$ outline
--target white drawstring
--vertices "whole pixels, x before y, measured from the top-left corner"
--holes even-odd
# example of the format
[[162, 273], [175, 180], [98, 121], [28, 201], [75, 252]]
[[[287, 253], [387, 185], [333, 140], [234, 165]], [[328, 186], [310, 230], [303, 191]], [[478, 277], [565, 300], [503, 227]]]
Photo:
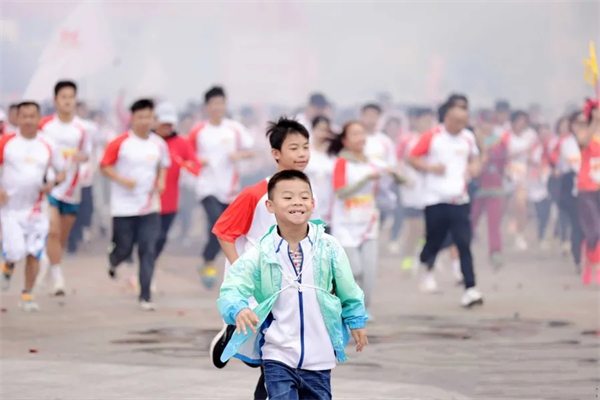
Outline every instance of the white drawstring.
[[283, 268], [279, 266], [284, 279], [288, 282], [288, 285], [284, 287], [274, 294], [277, 295], [289, 288], [292, 287], [296, 288], [300, 292], [302, 292], [303, 288], [309, 288], [317, 290], [321, 290], [327, 292], [329, 292], [322, 288], [316, 286], [303, 283], [299, 282], [303, 271], [302, 269], [295, 279], [292, 278], [284, 273]]

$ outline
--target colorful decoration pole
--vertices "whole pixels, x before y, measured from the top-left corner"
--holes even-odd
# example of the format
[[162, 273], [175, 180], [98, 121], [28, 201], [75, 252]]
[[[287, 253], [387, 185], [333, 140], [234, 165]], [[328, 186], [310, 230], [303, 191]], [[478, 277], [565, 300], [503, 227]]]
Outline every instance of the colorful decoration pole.
[[585, 81], [594, 87], [596, 96], [596, 101], [600, 101], [600, 89], [598, 79], [598, 67], [596, 55], [594, 42], [590, 40], [589, 55], [589, 59], [584, 60], [585, 70]]

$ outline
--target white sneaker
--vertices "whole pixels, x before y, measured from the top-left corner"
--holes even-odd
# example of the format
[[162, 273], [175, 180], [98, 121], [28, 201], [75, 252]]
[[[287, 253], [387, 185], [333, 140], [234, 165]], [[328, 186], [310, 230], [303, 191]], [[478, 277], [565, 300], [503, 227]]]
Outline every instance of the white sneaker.
[[22, 296], [22, 298], [20, 302], [19, 301], [19, 306], [23, 311], [28, 312], [34, 312], [39, 311], [39, 306], [35, 299], [31, 296], [28, 298], [23, 298], [26, 296]]
[[438, 288], [436, 280], [433, 272], [426, 272], [426, 273], [421, 283], [420, 288], [421, 291], [427, 293], [433, 293], [438, 291]]
[[388, 252], [391, 254], [395, 255], [399, 254], [401, 250], [401, 246], [399, 242], [400, 241], [392, 241], [388, 246]]
[[54, 282], [53, 289], [51, 293], [55, 296], [63, 296], [66, 294], [65, 287], [65, 282], [62, 273], [59, 268], [58, 272], [56, 271], [52, 271], [53, 278]]
[[475, 305], [483, 305], [483, 295], [475, 288], [473, 287], [466, 290], [463, 295], [461, 299], [461, 305], [466, 308], [469, 308]]
[[528, 248], [528, 244], [526, 240], [523, 235], [519, 234], [518, 234], [515, 239], [515, 247], [520, 251], [526, 251]]
[[140, 300], [140, 308], [145, 311], [155, 311], [156, 309], [156, 305], [152, 302], [150, 301]]

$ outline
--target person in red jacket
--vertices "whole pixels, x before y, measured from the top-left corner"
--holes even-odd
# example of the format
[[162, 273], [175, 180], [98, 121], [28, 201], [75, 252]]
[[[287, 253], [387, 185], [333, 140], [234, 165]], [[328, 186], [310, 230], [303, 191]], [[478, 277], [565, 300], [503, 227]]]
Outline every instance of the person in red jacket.
[[174, 127], [177, 123], [177, 113], [175, 107], [168, 103], [163, 103], [158, 106], [156, 112], [157, 122], [156, 133], [166, 141], [172, 162], [167, 171], [165, 188], [161, 196], [161, 229], [155, 253], [157, 259], [161, 253], [167, 240], [169, 230], [177, 213], [179, 205], [179, 179], [181, 168], [184, 168], [195, 175], [200, 174], [201, 166], [189, 142], [185, 139], [181, 137], [174, 131]]

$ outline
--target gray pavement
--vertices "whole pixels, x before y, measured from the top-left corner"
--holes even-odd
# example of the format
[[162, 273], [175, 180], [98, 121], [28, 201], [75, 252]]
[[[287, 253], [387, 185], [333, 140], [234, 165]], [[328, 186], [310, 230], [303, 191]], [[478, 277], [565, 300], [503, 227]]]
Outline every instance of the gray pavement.
[[[481, 308], [463, 311], [458, 304], [462, 290], [453, 283], [449, 270], [440, 267], [438, 275], [442, 294], [425, 295], [418, 292], [416, 279], [399, 269], [399, 260], [382, 250], [378, 287], [372, 310], [375, 319], [368, 327], [371, 345], [359, 355], [349, 348], [350, 361], [337, 367], [333, 374], [334, 399], [596, 399], [600, 380], [599, 291], [597, 286], [583, 288], [569, 261], [556, 250], [508, 254], [506, 267], [496, 273], [485, 262], [485, 245], [477, 243], [475, 247], [479, 285], [487, 303]], [[126, 280], [136, 269], [125, 267], [120, 269], [120, 282], [111, 282], [106, 275], [105, 244], [100, 243], [75, 258], [68, 258], [64, 264], [69, 291], [65, 298], [54, 298], [39, 293], [41, 312], [27, 315], [17, 308], [23, 268], [18, 269], [11, 290], [1, 296], [0, 332], [1, 368], [0, 398], [9, 399], [250, 399], [259, 373], [234, 360], [223, 371], [213, 368], [208, 359], [208, 347], [213, 335], [220, 327], [220, 319], [215, 305], [216, 293], [201, 289], [196, 271], [198, 244], [188, 249], [172, 246], [160, 261], [157, 276], [159, 309], [152, 314], [137, 310], [136, 295], [127, 286]]]

